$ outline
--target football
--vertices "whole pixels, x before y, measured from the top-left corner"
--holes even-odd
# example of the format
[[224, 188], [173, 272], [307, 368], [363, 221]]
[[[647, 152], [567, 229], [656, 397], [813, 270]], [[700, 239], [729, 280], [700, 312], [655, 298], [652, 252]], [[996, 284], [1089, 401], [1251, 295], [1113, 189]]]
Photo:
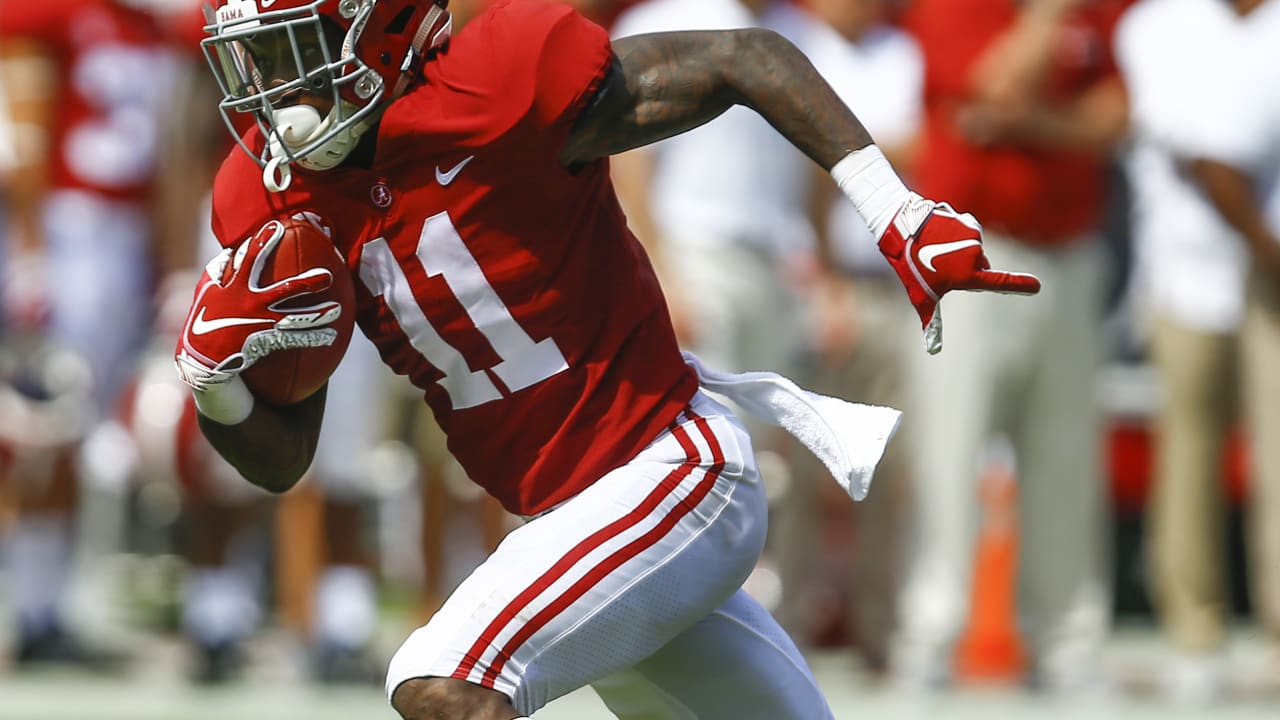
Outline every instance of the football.
[[281, 221], [285, 227], [283, 236], [272, 254], [265, 259], [260, 282], [265, 285], [317, 267], [329, 270], [333, 276], [333, 283], [323, 292], [301, 298], [296, 303], [299, 308], [325, 301], [335, 301], [341, 305], [341, 313], [331, 326], [338, 334], [331, 346], [278, 350], [257, 361], [242, 373], [244, 381], [259, 400], [278, 406], [291, 405], [312, 395], [322, 387], [340, 363], [353, 334], [355, 318], [355, 291], [351, 273], [331, 240], [331, 231], [313, 213], [299, 213]]

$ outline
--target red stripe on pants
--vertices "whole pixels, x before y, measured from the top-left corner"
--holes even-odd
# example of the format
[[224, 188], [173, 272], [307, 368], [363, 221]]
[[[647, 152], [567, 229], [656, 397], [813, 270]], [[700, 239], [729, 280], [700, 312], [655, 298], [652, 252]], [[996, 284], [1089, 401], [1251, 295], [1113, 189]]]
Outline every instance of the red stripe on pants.
[[[579, 599], [604, 578], [628, 561], [659, 542], [677, 523], [703, 500], [713, 487], [724, 466], [724, 459], [719, 446], [704, 419], [689, 412], [712, 450], [712, 465], [697, 486], [653, 528], [615, 552], [585, 574], [560, 596], [522, 626], [499, 652], [481, 680], [481, 686], [492, 688], [506, 661], [535, 633]], [[672, 431], [690, 457], [699, 452], [683, 427], [677, 426]]]
[[[486, 649], [514, 617], [554, 583], [562, 577], [581, 559], [608, 541], [638, 524], [646, 517], [669, 495], [675, 490], [700, 462], [699, 454], [691, 442], [687, 445], [682, 444], [686, 451], [687, 460], [673, 471], [646, 496], [644, 500], [630, 512], [589, 536], [573, 548], [504, 607], [480, 635], [452, 675], [453, 678], [466, 680]], [[672, 424], [672, 432], [679, 428], [679, 424]]]

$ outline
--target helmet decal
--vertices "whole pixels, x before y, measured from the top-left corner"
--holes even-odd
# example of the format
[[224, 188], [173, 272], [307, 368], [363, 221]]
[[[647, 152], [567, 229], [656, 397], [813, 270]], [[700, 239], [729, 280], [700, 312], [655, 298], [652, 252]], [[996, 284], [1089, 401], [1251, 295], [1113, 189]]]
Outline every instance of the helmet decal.
[[[256, 26], [258, 24], [256, 19], [259, 14], [259, 10], [257, 0], [231, 0], [224, 5], [217, 8], [216, 19], [219, 24], [240, 24]], [[271, 1], [267, 0], [266, 5], [270, 7]]]

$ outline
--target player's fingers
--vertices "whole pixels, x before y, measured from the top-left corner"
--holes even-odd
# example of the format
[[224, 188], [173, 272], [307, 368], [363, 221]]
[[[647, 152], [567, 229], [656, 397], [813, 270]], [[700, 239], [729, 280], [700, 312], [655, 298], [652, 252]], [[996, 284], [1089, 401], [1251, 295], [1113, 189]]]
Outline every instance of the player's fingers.
[[919, 303], [915, 303], [914, 306], [920, 319], [922, 329], [927, 328], [934, 318], [937, 310], [938, 302], [931, 300], [925, 300]]
[[283, 279], [263, 289], [268, 293], [273, 304], [307, 295], [326, 291], [333, 283], [333, 276], [329, 270], [322, 268], [313, 268], [296, 275]]
[[292, 309], [276, 323], [275, 328], [281, 330], [293, 330], [318, 328], [330, 325], [340, 317], [342, 310], [340, 303], [334, 302], [326, 302], [314, 306]]
[[928, 322], [924, 326], [924, 343], [926, 351], [931, 355], [936, 355], [941, 351], [943, 338], [942, 333], [942, 321], [941, 308], [937, 307], [934, 313]]
[[[256, 231], [254, 235], [243, 242], [236, 248], [235, 253], [231, 260], [233, 273], [233, 277], [254, 267], [262, 268], [257, 259], [264, 254], [268, 256], [274, 251], [284, 234], [284, 227], [279, 221], [273, 220], [268, 222]], [[250, 283], [256, 282], [256, 278], [250, 277]]]
[[987, 270], [980, 270], [975, 275], [973, 281], [960, 289], [973, 290], [980, 290], [1004, 293], [1031, 295], [1038, 293], [1041, 288], [1041, 281], [1033, 274]]

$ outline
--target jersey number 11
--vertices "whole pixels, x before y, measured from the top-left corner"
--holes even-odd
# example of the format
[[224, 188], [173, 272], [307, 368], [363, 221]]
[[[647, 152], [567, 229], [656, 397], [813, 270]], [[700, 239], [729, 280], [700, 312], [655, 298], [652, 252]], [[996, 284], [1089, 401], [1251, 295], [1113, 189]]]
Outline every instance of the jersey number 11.
[[382, 297], [415, 349], [445, 376], [438, 383], [447, 391], [454, 409], [470, 408], [499, 399], [504, 395], [486, 373], [491, 370], [512, 393], [535, 384], [567, 369], [568, 365], [560, 349], [551, 337], [535, 342], [516, 321], [488, 281], [474, 257], [470, 253], [446, 212], [427, 218], [422, 227], [415, 257], [429, 277], [441, 276], [475, 325], [503, 360], [490, 368], [473, 371], [461, 353], [443, 339], [429, 321], [413, 295], [408, 280], [384, 238], [376, 238], [364, 244], [360, 265], [361, 280], [373, 295]]

